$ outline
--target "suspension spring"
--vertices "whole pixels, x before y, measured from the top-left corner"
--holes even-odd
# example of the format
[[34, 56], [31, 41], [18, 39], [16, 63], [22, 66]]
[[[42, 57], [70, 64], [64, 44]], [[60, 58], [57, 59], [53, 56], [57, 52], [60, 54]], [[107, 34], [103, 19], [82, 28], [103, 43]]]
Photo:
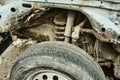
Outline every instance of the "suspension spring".
[[54, 31], [55, 35], [55, 39], [58, 41], [64, 41], [64, 36], [65, 26], [55, 26], [55, 30]]

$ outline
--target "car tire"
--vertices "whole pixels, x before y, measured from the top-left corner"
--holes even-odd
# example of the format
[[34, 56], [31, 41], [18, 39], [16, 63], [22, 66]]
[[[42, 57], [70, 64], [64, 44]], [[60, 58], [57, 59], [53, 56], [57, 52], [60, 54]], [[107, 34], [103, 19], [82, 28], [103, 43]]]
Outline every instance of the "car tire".
[[[59, 80], [105, 80], [105, 77], [103, 72], [99, 65], [93, 60], [91, 56], [89, 56], [86, 52], [79, 48], [74, 46], [74, 45], [68, 43], [53, 41], [45, 41], [47, 42], [42, 42], [38, 44], [34, 45], [25, 51], [20, 57], [17, 61], [12, 68], [10, 76], [10, 80], [45, 80], [49, 79], [48, 80], [54, 79], [52, 80], [58, 80], [59, 77]], [[54, 78], [57, 74], [57, 78], [56, 79]], [[45, 75], [47, 79], [43, 79], [45, 78]]]

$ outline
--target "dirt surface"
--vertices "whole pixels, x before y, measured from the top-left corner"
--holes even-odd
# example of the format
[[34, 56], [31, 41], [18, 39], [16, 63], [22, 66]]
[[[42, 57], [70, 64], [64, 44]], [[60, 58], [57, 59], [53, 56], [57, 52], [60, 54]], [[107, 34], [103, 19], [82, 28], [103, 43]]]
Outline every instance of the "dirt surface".
[[1, 55], [2, 63], [1, 65], [0, 63], [0, 80], [9, 80], [9, 76], [10, 74], [11, 68], [20, 55], [21, 54], [29, 47], [35, 43], [36, 43], [36, 41], [28, 40], [23, 40], [19, 39], [15, 41], [7, 48], [9, 49], [5, 49], [7, 50]]

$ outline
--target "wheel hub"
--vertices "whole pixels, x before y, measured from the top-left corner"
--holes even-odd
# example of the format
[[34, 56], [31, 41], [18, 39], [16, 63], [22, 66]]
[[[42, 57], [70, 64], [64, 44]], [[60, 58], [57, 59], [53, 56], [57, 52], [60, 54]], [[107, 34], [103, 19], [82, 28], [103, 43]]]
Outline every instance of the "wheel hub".
[[41, 71], [37, 71], [33, 73], [32, 73], [28, 76], [26, 80], [73, 80], [68, 76], [66, 75], [56, 71], [50, 70], [43, 70]]

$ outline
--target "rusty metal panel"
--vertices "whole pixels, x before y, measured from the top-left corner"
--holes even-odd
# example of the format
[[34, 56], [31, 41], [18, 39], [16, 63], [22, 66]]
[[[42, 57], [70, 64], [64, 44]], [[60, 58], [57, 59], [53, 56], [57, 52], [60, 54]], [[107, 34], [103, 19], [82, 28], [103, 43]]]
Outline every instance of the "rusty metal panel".
[[9, 29], [11, 25], [11, 19], [13, 19], [13, 18], [17, 21], [19, 16], [21, 16], [30, 10], [32, 8], [26, 8], [21, 5], [24, 3], [34, 5], [30, 2], [27, 2], [20, 0], [16, 1], [11, 1], [11, 2], [4, 5], [1, 5], [0, 8], [0, 32], [7, 32]]

